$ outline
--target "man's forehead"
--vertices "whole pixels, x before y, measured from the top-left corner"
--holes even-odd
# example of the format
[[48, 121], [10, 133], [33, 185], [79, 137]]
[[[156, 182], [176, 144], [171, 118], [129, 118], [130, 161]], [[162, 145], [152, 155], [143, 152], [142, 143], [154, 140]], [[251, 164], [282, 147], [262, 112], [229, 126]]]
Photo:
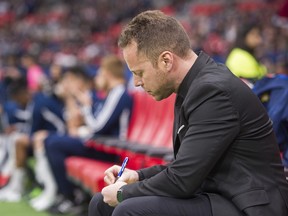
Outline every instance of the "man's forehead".
[[125, 60], [128, 59], [138, 59], [139, 55], [140, 56], [138, 52], [137, 44], [136, 42], [132, 42], [129, 44], [124, 48], [123, 49], [123, 53]]
[[130, 45], [123, 49], [123, 55], [126, 62], [130, 70], [131, 70], [135, 67], [137, 67], [143, 64], [144, 63], [148, 62], [149, 60], [143, 53], [139, 53], [137, 49], [137, 46], [130, 44]]

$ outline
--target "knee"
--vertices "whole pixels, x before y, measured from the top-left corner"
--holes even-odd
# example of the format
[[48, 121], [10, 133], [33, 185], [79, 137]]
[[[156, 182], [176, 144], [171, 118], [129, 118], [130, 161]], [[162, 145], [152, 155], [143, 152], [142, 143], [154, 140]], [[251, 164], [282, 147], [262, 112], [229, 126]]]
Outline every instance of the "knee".
[[34, 133], [32, 138], [33, 144], [34, 149], [42, 149], [43, 147], [44, 140], [47, 138], [48, 134], [49, 133], [45, 130], [42, 130]]
[[126, 200], [125, 200], [116, 206], [115, 210], [113, 212], [112, 216], [126, 216], [137, 215], [135, 211], [132, 209], [134, 209], [133, 206], [134, 204], [132, 200], [134, 199], [128, 199]]
[[101, 193], [98, 193], [94, 195], [89, 204], [88, 213], [89, 216], [93, 216], [98, 215], [100, 214], [97, 214], [98, 210], [98, 206], [102, 204], [100, 203], [104, 204], [103, 199], [103, 197]]
[[29, 147], [30, 141], [28, 136], [23, 134], [24, 135], [19, 136], [15, 141], [16, 148], [20, 148], [23, 149], [23, 148], [25, 149]]
[[51, 136], [49, 136], [43, 139], [43, 141], [44, 147], [46, 151], [46, 152], [55, 151], [55, 149], [57, 150], [59, 142], [57, 138], [58, 137]]

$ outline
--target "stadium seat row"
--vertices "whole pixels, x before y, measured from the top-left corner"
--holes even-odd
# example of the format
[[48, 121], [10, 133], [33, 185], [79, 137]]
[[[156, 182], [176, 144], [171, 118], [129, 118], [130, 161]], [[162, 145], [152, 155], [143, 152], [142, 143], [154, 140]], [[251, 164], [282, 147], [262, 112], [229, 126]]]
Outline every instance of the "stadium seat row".
[[[96, 137], [86, 142], [86, 145], [91, 148], [108, 153], [119, 155], [121, 161], [127, 156], [130, 158], [127, 167], [131, 169], [138, 169], [158, 164], [163, 164], [170, 160], [173, 158], [172, 143], [172, 135], [175, 95], [173, 95], [168, 98], [158, 102], [146, 93], [137, 91], [133, 93], [133, 108], [126, 139], [124, 140], [106, 137]], [[70, 157], [65, 161], [67, 169], [68, 176], [76, 182], [81, 185], [91, 193], [99, 192], [105, 186], [103, 179], [104, 175], [104, 171], [112, 165], [111, 163], [78, 157]]]

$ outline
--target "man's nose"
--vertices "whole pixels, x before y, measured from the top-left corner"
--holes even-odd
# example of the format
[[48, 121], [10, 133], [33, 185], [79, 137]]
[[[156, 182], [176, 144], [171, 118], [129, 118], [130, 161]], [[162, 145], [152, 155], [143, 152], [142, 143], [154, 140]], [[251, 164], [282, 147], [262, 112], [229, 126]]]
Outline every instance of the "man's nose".
[[139, 87], [143, 86], [143, 82], [141, 78], [134, 76], [134, 83], [135, 87]]

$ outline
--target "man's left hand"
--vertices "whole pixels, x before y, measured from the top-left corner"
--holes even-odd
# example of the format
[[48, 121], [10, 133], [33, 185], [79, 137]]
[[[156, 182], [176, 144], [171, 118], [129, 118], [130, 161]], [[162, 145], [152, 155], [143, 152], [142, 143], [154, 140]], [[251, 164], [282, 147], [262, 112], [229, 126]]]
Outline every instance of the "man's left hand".
[[108, 204], [108, 205], [113, 207], [117, 206], [119, 202], [118, 203], [117, 196], [117, 192], [122, 186], [128, 184], [122, 181], [117, 181], [116, 183], [109, 185], [103, 188], [101, 194], [102, 192], [103, 197], [103, 201]]

